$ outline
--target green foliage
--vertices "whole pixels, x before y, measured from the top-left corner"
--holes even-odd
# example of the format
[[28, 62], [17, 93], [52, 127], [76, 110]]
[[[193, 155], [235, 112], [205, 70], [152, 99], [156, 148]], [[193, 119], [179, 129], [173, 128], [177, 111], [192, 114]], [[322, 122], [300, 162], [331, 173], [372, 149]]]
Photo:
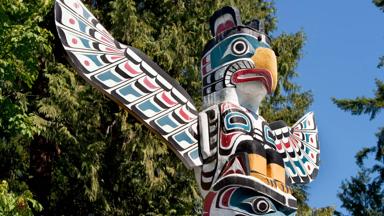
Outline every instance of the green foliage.
[[13, 193], [8, 191], [9, 190], [7, 182], [3, 180], [0, 184], [0, 215], [7, 216], [28, 216], [33, 215], [32, 209], [38, 212], [42, 211], [43, 208], [40, 203], [34, 199], [33, 198], [32, 193], [29, 191], [24, 191], [23, 194], [19, 195], [19, 196]]
[[341, 188], [342, 192], [338, 194], [339, 197], [343, 204], [342, 206], [348, 210], [352, 215], [366, 215], [373, 216], [383, 215], [384, 210], [383, 207], [383, 193], [382, 182], [375, 180], [371, 179], [371, 173], [370, 169], [361, 169], [356, 177], [351, 177], [350, 180], [343, 181]]
[[373, 3], [382, 10], [384, 11], [384, 0], [372, 0]]
[[28, 114], [28, 108], [30, 99], [27, 97], [34, 97], [31, 93], [32, 88], [40, 73], [46, 69], [52, 50], [50, 43], [52, 36], [51, 32], [46, 29], [42, 28], [38, 25], [46, 14], [51, 10], [51, 1], [23, 1], [19, 0], [15, 1], [8, 0], [0, 1], [0, 44], [2, 48], [0, 51], [0, 106], [3, 110], [0, 114], [0, 130], [4, 133], [20, 133], [30, 138], [39, 130], [33, 125], [33, 115]]
[[[357, 175], [348, 180], [343, 181], [341, 186], [342, 192], [338, 192], [338, 196], [344, 204], [341, 206], [345, 208], [354, 215], [383, 215], [384, 209], [384, 128], [381, 128], [376, 135], [378, 139], [376, 146], [363, 148], [356, 155], [356, 162], [359, 166], [360, 169]], [[373, 120], [384, 107], [384, 84], [381, 80], [376, 80], [377, 89], [373, 98], [359, 97], [355, 99], [332, 99], [337, 106], [343, 110], [349, 111], [354, 115], [368, 114]], [[364, 162], [372, 152], [375, 154], [375, 163], [370, 167], [365, 167]]]
[[306, 203], [308, 199], [308, 195], [306, 192], [307, 187], [305, 185], [303, 186], [297, 186], [293, 188], [293, 195], [298, 201], [298, 206], [297, 215], [300, 216], [304, 216], [311, 215], [311, 210], [312, 210], [308, 204]]
[[[352, 177], [349, 179], [342, 182], [341, 189], [342, 191], [338, 193], [338, 196], [343, 203], [342, 207], [346, 208], [352, 215], [384, 215], [384, 128], [380, 128], [378, 133], [376, 135], [378, 139], [376, 146], [370, 147], [365, 147], [356, 154], [356, 162], [359, 167], [359, 171], [357, 175]], [[369, 114], [371, 120], [375, 118], [380, 111], [384, 109], [384, 83], [380, 80], [376, 80], [376, 87], [375, 96], [371, 98], [363, 97], [358, 97], [355, 99], [332, 99], [337, 106], [343, 110], [349, 111], [354, 115]], [[372, 152], [375, 154], [373, 166], [369, 167], [366, 167], [364, 162]], [[372, 1], [383, 11], [384, 1], [378, 0]], [[381, 68], [383, 65], [383, 57], [381, 57], [378, 67]]]
[[315, 209], [313, 210], [311, 215], [316, 216], [331, 216], [335, 215], [335, 208], [333, 207], [325, 207], [323, 208]]
[[[341, 188], [342, 191], [338, 193], [338, 196], [343, 203], [342, 207], [346, 208], [352, 215], [383, 215], [384, 209], [384, 139], [384, 128], [381, 128], [377, 134], [378, 140], [376, 146], [363, 148], [356, 155], [356, 162], [359, 166], [360, 169], [357, 176], [352, 177], [348, 180], [343, 181]], [[357, 98], [354, 100], [340, 100], [334, 99], [334, 101], [341, 109], [350, 111], [354, 114], [361, 114], [363, 113], [371, 115], [371, 119], [376, 117], [376, 115], [383, 107], [384, 98], [380, 94], [382, 86], [378, 86], [378, 90], [376, 93], [376, 98]], [[375, 153], [375, 163], [370, 167], [365, 167], [364, 162], [371, 153]]]
[[[52, 0], [2, 0], [0, 4], [0, 105], [0, 178], [8, 180], [11, 191], [20, 194], [30, 190], [44, 207], [42, 215], [145, 215], [182, 215], [201, 214], [201, 202], [192, 172], [186, 169], [167, 146], [123, 110], [85, 83], [68, 64], [62, 46], [57, 38], [54, 24]], [[225, 5], [233, 4], [239, 7], [244, 21], [257, 17], [265, 20], [267, 32], [273, 31], [276, 23], [273, 4], [262, 0], [192, 1], [111, 0], [85, 1], [93, 4], [89, 7], [118, 40], [139, 48], [151, 57], [189, 92], [199, 108], [201, 106], [200, 55], [205, 44], [210, 38], [207, 20], [215, 10]], [[295, 34], [282, 34], [274, 39], [273, 46], [278, 55], [280, 79], [277, 91], [263, 105], [261, 114], [270, 121], [282, 119], [291, 124], [302, 116], [312, 101], [312, 93], [303, 91], [291, 79], [298, 75], [295, 70], [304, 44], [304, 34], [299, 32]], [[298, 205], [305, 207], [306, 195], [302, 190]]]
[[350, 111], [353, 115], [370, 114], [370, 119], [374, 119], [379, 112], [384, 108], [384, 84], [381, 80], [376, 80], [376, 84], [377, 88], [375, 93], [375, 97], [373, 98], [359, 97], [353, 100], [345, 99], [337, 99], [333, 98], [334, 103], [336, 103], [338, 107], [345, 111]]

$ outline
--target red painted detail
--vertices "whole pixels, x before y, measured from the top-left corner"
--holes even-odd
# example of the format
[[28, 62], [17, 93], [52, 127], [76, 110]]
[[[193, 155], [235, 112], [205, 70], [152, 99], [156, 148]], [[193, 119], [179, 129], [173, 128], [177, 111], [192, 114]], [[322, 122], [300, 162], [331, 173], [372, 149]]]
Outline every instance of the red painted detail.
[[226, 163], [224, 167], [222, 172], [224, 173], [224, 177], [226, 175], [226, 171], [231, 167], [234, 161], [234, 159]]
[[222, 196], [221, 202], [222, 206], [228, 207], [230, 198], [232, 194], [235, 189], [236, 188], [230, 188], [232, 189], [228, 189], [227, 192], [226, 190]]
[[101, 39], [109, 43], [110, 43], [110, 40], [109, 40], [102, 36]]
[[236, 84], [239, 83], [249, 82], [254, 81], [259, 81], [263, 83], [269, 93], [273, 92], [272, 91], [272, 82], [273, 82], [272, 78], [272, 74], [268, 70], [262, 69], [257, 69], [251, 68], [253, 69], [248, 69], [240, 70], [236, 72], [232, 75], [232, 82]]
[[122, 57], [118, 56], [111, 56], [112, 61], [113, 60], [120, 59]]
[[73, 38], [72, 41], [73, 44], [77, 44], [78, 42], [76, 38]]
[[146, 76], [143, 80], [143, 81], [146, 86], [147, 87], [152, 90], [154, 90], [158, 88], [160, 88], [151, 81], [153, 80], [151, 80]]
[[206, 65], [208, 63], [207, 60], [207, 56], [203, 58], [202, 61], [202, 65]]
[[87, 67], [88, 66], [90, 65], [90, 62], [87, 60], [85, 60], [84, 63]]
[[161, 100], [162, 99], [166, 102], [169, 107], [172, 106], [176, 105], [178, 103], [174, 102], [171, 98], [169, 98], [165, 92], [162, 92], [161, 96]]
[[220, 34], [220, 33], [224, 32], [224, 31], [229, 29], [235, 27], [235, 23], [231, 20], [230, 20], [226, 21], [226, 22], [219, 25], [216, 30], [216, 35]]
[[308, 119], [307, 123], [309, 127], [311, 124], [311, 123]]
[[292, 139], [288, 139], [291, 140], [289, 142], [296, 148], [297, 147], [296, 143], [297, 142]]
[[207, 71], [206, 70], [206, 66], [203, 66], [202, 69], [202, 74], [205, 75], [206, 75]]
[[240, 107], [231, 103], [225, 102], [227, 103], [222, 103], [221, 106], [221, 112], [223, 112], [229, 109], [234, 108], [240, 108]]
[[239, 134], [239, 132], [236, 132], [228, 134], [221, 133], [221, 147], [227, 149], [231, 147], [232, 147], [233, 143], [232, 139], [235, 135]]
[[310, 165], [307, 165], [307, 166], [308, 171], [312, 170], [311, 169]]
[[314, 158], [314, 154], [312, 153], [311, 153], [311, 158], [315, 159]]
[[70, 18], [69, 21], [70, 24], [74, 25], [75, 24], [75, 20], [72, 18]]
[[286, 142], [288, 143], [284, 143], [285, 147], [288, 148], [290, 147], [290, 142]]
[[237, 169], [236, 172], [238, 174], [246, 174], [242, 171], [244, 170]]
[[212, 206], [213, 201], [216, 195], [216, 193], [214, 192], [209, 192], [206, 196], [204, 200], [203, 207], [203, 216], [210, 216], [210, 210]]
[[242, 168], [238, 169], [234, 169], [232, 168], [231, 170], [231, 168], [234, 163], [234, 161], [237, 159], [233, 159], [230, 164], [231, 165], [227, 165], [223, 172], [224, 174], [221, 176], [226, 176], [232, 174], [243, 174], [245, 175], [244, 169], [243, 171]]
[[236, 173], [233, 171], [235, 170], [229, 170], [226, 172], [225, 173], [223, 176], [227, 176], [228, 175]]
[[282, 145], [279, 143], [280, 144], [276, 144], [277, 151], [278, 149], [280, 151], [282, 149]]
[[311, 144], [312, 143], [314, 142], [312, 136], [310, 139]]
[[118, 50], [107, 47], [106, 46], [106, 50], [110, 51], [119, 52]]
[[132, 75], [136, 75], [140, 73], [139, 72], [132, 68], [128, 63], [127, 61], [124, 66], [125, 69], [129, 71]]
[[185, 112], [183, 106], [179, 111], [179, 113], [184, 120], [186, 121], [190, 121], [191, 119], [191, 117]]

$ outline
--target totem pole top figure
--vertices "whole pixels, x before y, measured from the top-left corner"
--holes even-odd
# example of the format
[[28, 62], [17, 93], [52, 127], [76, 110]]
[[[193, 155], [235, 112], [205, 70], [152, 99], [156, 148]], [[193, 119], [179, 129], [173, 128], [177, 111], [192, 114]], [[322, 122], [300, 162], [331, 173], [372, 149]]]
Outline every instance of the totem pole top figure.
[[197, 112], [192, 100], [186, 91], [162, 69], [142, 52], [133, 47], [124, 45], [115, 40], [79, 0], [57, 0], [55, 6], [55, 17], [58, 34], [71, 62], [82, 77], [88, 82], [131, 113], [146, 126], [159, 135], [183, 162], [187, 168], [193, 168], [204, 202], [203, 215], [294, 215], [296, 211], [296, 200], [291, 193], [290, 184], [307, 184], [316, 177], [319, 166], [319, 149], [317, 131], [313, 113], [308, 113], [290, 128], [282, 121], [267, 123], [258, 113], [260, 103], [267, 94], [273, 92], [277, 85], [277, 68], [276, 57], [269, 44], [269, 38], [265, 33], [261, 22], [254, 20], [243, 26], [238, 9], [231, 7], [225, 7], [215, 12], [210, 20], [210, 29], [213, 37], [205, 47], [201, 63], [201, 71], [203, 80], [203, 111]]
[[254, 20], [244, 26], [237, 8], [227, 6], [215, 12], [210, 19], [210, 30], [213, 37], [205, 46], [201, 63], [201, 72], [203, 80], [203, 104], [205, 107], [222, 102], [229, 102], [240, 105], [258, 113], [258, 106], [267, 93], [271, 93], [275, 90], [277, 83], [277, 68], [276, 57], [269, 44], [269, 38], [264, 32], [264, 28], [263, 23], [258, 20]]

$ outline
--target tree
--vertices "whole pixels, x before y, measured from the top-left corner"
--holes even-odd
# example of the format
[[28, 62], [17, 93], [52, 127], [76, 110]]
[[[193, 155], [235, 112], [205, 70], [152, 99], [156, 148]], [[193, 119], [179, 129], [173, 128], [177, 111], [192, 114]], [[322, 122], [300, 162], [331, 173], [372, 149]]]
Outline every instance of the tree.
[[[29, 189], [43, 206], [43, 215], [133, 215], [138, 213], [147, 214], [200, 214], [201, 203], [192, 173], [184, 168], [167, 146], [140, 124], [131, 116], [83, 81], [69, 65], [60, 42], [57, 38], [53, 15], [53, 0], [6, 0], [0, 2], [0, 73], [0, 162], [0, 178], [5, 179], [10, 183], [10, 190], [19, 193]], [[201, 87], [199, 67], [200, 54], [209, 37], [207, 20], [215, 10], [225, 5], [232, 4], [239, 7], [244, 21], [257, 17], [265, 20], [266, 30], [270, 33], [276, 28], [273, 4], [265, 1], [196, 1], [116, 0], [112, 1], [88, 0], [89, 7], [107, 29], [111, 30], [116, 39], [141, 49], [181, 84], [193, 97], [198, 107], [201, 106]], [[312, 102], [311, 92], [301, 90], [291, 79], [298, 75], [295, 71], [305, 39], [302, 31], [295, 34], [283, 34], [273, 39], [273, 48], [278, 56], [280, 80], [276, 92], [264, 102], [261, 113], [270, 122], [281, 118], [291, 125], [302, 116]], [[305, 193], [301, 192], [300, 206], [305, 206]]]
[[0, 184], [0, 214], [6, 216], [28, 216], [33, 215], [32, 209], [38, 212], [42, 210], [42, 206], [37, 201], [32, 198], [32, 195], [30, 191], [26, 191], [22, 194], [18, 196], [13, 193], [8, 191], [8, 184], [7, 182], [3, 180]]
[[384, 10], [384, 1], [382, 0], [373, 0], [373, 3], [382, 10]]
[[[376, 146], [363, 148], [356, 155], [356, 162], [360, 169], [357, 175], [349, 180], [344, 181], [341, 186], [342, 191], [338, 195], [343, 203], [342, 207], [346, 208], [350, 212], [354, 215], [383, 215], [384, 209], [384, 186], [383, 188], [384, 178], [384, 128], [381, 128], [377, 134], [378, 140]], [[384, 108], [384, 84], [381, 80], [376, 80], [377, 89], [374, 98], [359, 97], [355, 99], [332, 99], [337, 106], [344, 110], [349, 111], [354, 115], [369, 114], [371, 119], [375, 118], [380, 111]], [[375, 164], [371, 167], [365, 167], [364, 162], [370, 153], [374, 153]]]
[[[376, 133], [378, 140], [375, 147], [365, 147], [356, 154], [356, 162], [359, 167], [359, 170], [356, 176], [352, 177], [348, 180], [343, 181], [341, 186], [342, 192], [338, 192], [338, 196], [342, 202], [342, 207], [346, 208], [352, 215], [384, 215], [384, 128], [380, 128], [378, 133]], [[384, 85], [383, 81], [376, 79], [376, 85], [375, 96], [371, 98], [363, 97], [358, 97], [355, 99], [337, 99], [333, 98], [333, 102], [340, 108], [345, 111], [350, 111], [354, 115], [369, 114], [371, 120], [377, 117], [380, 111], [384, 109]], [[374, 165], [371, 167], [366, 167], [364, 163], [369, 154], [374, 154]], [[384, 1], [376, 0], [373, 2], [381, 9], [383, 9]], [[381, 57], [377, 68], [383, 68], [384, 64], [384, 57]]]

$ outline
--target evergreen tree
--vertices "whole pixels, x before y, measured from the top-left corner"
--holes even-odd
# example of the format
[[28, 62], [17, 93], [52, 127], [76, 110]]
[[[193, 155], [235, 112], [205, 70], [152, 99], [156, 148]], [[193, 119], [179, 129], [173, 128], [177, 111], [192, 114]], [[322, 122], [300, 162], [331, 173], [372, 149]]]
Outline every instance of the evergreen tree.
[[[56, 33], [53, 14], [53, 0], [2, 0], [0, 4], [0, 105], [0, 179], [6, 179], [10, 184], [10, 190], [20, 193], [30, 189], [44, 208], [42, 215], [109, 215], [164, 214], [201, 214], [201, 202], [192, 172], [185, 169], [173, 153], [157, 138], [126, 112], [83, 81], [67, 63], [65, 53]], [[256, 17], [265, 21], [267, 32], [271, 33], [277, 27], [273, 4], [260, 0], [192, 1], [120, 0], [109, 1], [99, 0], [88, 0], [89, 7], [107, 29], [111, 30], [116, 39], [142, 50], [178, 81], [192, 96], [197, 106], [201, 107], [200, 54], [205, 44], [210, 38], [207, 21], [214, 11], [222, 6], [232, 4], [239, 7], [244, 21]], [[304, 43], [304, 34], [299, 32], [295, 34], [283, 34], [273, 39], [273, 48], [278, 56], [280, 80], [276, 92], [263, 103], [261, 114], [269, 121], [282, 119], [291, 125], [303, 115], [312, 102], [311, 92], [301, 90], [299, 86], [290, 80], [297, 75], [295, 71]], [[305, 192], [297, 190], [301, 215], [309, 212]]]
[[373, 3], [382, 10], [384, 11], [384, 1], [382, 0], [373, 0]]
[[[338, 193], [338, 197], [342, 200], [342, 207], [346, 208], [352, 215], [384, 215], [384, 128], [380, 128], [376, 135], [378, 139], [376, 146], [370, 147], [365, 147], [356, 154], [356, 162], [359, 167], [359, 170], [356, 176], [352, 177], [348, 180], [343, 181], [341, 186], [342, 192]], [[358, 97], [355, 99], [337, 99], [333, 98], [334, 103], [343, 110], [349, 111], [354, 115], [369, 114], [371, 120], [377, 117], [380, 111], [384, 109], [384, 82], [380, 80], [376, 80], [376, 85], [375, 96], [371, 98], [363, 97]], [[369, 154], [374, 154], [374, 165], [371, 167], [366, 167], [364, 163]], [[384, 1], [380, 0], [374, 0], [374, 3], [381, 9], [383, 9]], [[381, 57], [377, 68], [384, 68], [384, 57]]]
[[[356, 162], [359, 167], [358, 174], [350, 179], [343, 182], [341, 186], [342, 191], [338, 195], [343, 203], [342, 206], [354, 215], [384, 215], [384, 135], [384, 128], [380, 128], [378, 133], [376, 135], [378, 139], [376, 146], [370, 147], [365, 147], [356, 154]], [[371, 119], [375, 118], [380, 111], [384, 108], [384, 84], [381, 80], [376, 80], [377, 89], [374, 98], [359, 97], [355, 99], [333, 99], [337, 106], [346, 111], [350, 111], [353, 115], [370, 114]], [[365, 167], [364, 162], [370, 153], [374, 154], [375, 164], [371, 167]]]

